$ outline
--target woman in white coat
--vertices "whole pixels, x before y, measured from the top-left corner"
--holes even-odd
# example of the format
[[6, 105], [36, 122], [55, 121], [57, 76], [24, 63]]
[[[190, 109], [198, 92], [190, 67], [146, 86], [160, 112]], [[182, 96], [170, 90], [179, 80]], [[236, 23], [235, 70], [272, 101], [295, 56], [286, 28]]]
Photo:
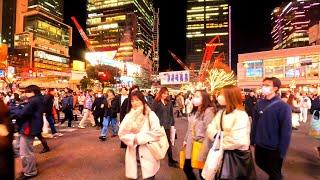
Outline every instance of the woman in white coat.
[[[218, 179], [245, 179], [247, 180], [256, 179], [253, 160], [249, 149], [250, 145], [250, 136], [251, 124], [248, 116], [244, 109], [242, 102], [241, 91], [237, 86], [229, 85], [222, 88], [221, 93], [217, 99], [219, 104], [225, 108], [219, 111], [212, 121], [208, 126], [207, 131], [207, 135], [212, 141], [219, 131], [223, 131], [223, 143], [222, 147], [224, 151], [222, 165]], [[231, 167], [236, 169], [228, 169]]]
[[140, 91], [136, 91], [131, 94], [130, 98], [129, 109], [129, 113], [125, 117], [121, 123], [118, 134], [121, 141], [127, 145], [125, 161], [125, 167], [126, 177], [130, 179], [138, 179], [140, 173], [138, 173], [138, 165], [137, 161], [140, 160], [142, 176], [143, 179], [154, 179], [154, 178], [160, 167], [160, 161], [155, 159], [151, 152], [149, 150], [146, 144], [149, 142], [161, 140], [160, 139], [161, 134], [159, 120], [157, 116], [148, 106], [143, 95]]

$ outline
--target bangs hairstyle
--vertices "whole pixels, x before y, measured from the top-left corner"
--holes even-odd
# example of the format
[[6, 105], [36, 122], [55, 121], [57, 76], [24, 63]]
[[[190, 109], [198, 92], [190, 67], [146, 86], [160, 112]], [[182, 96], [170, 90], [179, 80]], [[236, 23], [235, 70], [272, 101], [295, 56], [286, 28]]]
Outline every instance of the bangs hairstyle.
[[242, 101], [241, 90], [237, 86], [231, 85], [227, 85], [222, 88], [222, 94], [224, 95], [226, 102], [226, 114], [228, 114], [232, 112], [236, 109], [240, 110], [244, 110], [244, 109]]
[[135, 91], [131, 93], [128, 105], [128, 110], [131, 111], [132, 107], [131, 101], [133, 97], [137, 97], [143, 104], [143, 115], [146, 115], [146, 104], [147, 104], [143, 94], [139, 91]]
[[[166, 93], [164, 92], [169, 92], [167, 88], [165, 87], [161, 87], [160, 91], [158, 92], [156, 96], [155, 101], [160, 102], [161, 100], [162, 94]], [[165, 98], [165, 103], [167, 104], [169, 102], [168, 97], [166, 100]]]
[[213, 107], [214, 109], [214, 113], [216, 113], [216, 108], [215, 106], [210, 99], [210, 97], [209, 93], [205, 90], [196, 90], [196, 92], [194, 93], [200, 92], [202, 99], [202, 104], [199, 109], [199, 107], [194, 107], [192, 111], [193, 112], [197, 112], [195, 111], [199, 110], [200, 114], [203, 114], [206, 110], [208, 107]]

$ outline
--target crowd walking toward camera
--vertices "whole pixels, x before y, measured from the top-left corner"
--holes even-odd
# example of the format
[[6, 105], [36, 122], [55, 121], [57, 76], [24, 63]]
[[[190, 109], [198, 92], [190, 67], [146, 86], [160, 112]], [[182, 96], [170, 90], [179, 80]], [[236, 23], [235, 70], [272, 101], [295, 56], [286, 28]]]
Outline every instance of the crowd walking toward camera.
[[[283, 168], [292, 138], [292, 132], [300, 130], [301, 124], [310, 122], [310, 136], [318, 138], [320, 130], [318, 122], [320, 114], [320, 98], [315, 95], [311, 96], [304, 92], [281, 92], [281, 82], [278, 78], [272, 77], [263, 79], [260, 94], [251, 90], [245, 97], [237, 86], [229, 85], [212, 94], [204, 89], [179, 93], [175, 96], [166, 87], [162, 87], [155, 93], [142, 90], [137, 86], [133, 86], [129, 89], [122, 87], [119, 91], [98, 89], [94, 91], [90, 89], [84, 92], [74, 92], [70, 89], [57, 90], [52, 88], [43, 90], [34, 85], [29, 86], [22, 92], [13, 94], [8, 98], [1, 93], [0, 106], [0, 144], [1, 150], [0, 176], [9, 179], [14, 179], [14, 157], [20, 157], [22, 161], [22, 171], [15, 179], [29, 179], [35, 177], [39, 174], [37, 162], [33, 144], [36, 138], [40, 140], [43, 147], [41, 154], [53, 151], [46, 139], [51, 138], [63, 138], [65, 134], [59, 133], [60, 127], [77, 129], [81, 131], [89, 126], [96, 131], [96, 140], [103, 144], [107, 143], [112, 139], [118, 139], [121, 148], [125, 151], [124, 156], [125, 177], [129, 179], [157, 179], [161, 161], [166, 161], [169, 168], [181, 168], [187, 180], [202, 179], [230, 179], [253, 180], [258, 178], [255, 165], [267, 174], [270, 180], [284, 179]], [[185, 123], [187, 127], [182, 133], [177, 133], [176, 125], [177, 121]], [[177, 138], [182, 138], [184, 143], [181, 147], [176, 145]], [[320, 157], [320, 147], [315, 147], [316, 155]], [[181, 151], [178, 157], [173, 151]], [[79, 125], [75, 126], [79, 118]]]

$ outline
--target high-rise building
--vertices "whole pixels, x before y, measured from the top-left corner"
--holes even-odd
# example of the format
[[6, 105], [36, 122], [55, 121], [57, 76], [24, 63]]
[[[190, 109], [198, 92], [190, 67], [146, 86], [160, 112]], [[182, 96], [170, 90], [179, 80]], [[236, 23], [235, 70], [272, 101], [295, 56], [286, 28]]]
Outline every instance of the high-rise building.
[[66, 78], [70, 77], [70, 65], [69, 48], [72, 44], [72, 28], [69, 26], [63, 23], [63, 0], [17, 0], [17, 5], [15, 45], [14, 57], [10, 60], [10, 64], [16, 67], [18, 74], [22, 72], [22, 76], [26, 76], [26, 75], [34, 77], [62, 77]]
[[216, 49], [213, 55], [213, 58], [223, 52], [225, 56], [225, 63], [230, 65], [231, 55], [230, 51], [231, 41], [230, 42], [231, 36], [231, 19], [230, 21], [231, 13], [231, 8], [228, 3], [228, 0], [187, 0], [187, 15], [186, 24], [187, 28], [186, 33], [186, 53], [187, 51], [186, 63], [190, 65], [190, 64], [194, 63], [196, 70], [201, 66], [202, 58], [204, 53], [205, 43], [207, 43], [216, 36], [220, 36], [221, 43]]
[[294, 0], [290, 2], [282, 4], [281, 6], [277, 7], [273, 10], [271, 19], [272, 21], [272, 31], [271, 33], [274, 45], [273, 49], [279, 49], [297, 47], [310, 45], [309, 44], [308, 30], [314, 21], [315, 23], [319, 18], [320, 0]]
[[88, 0], [87, 10], [88, 14], [87, 23], [87, 33], [91, 45], [95, 50], [100, 52], [109, 51], [117, 51], [114, 59], [132, 62], [135, 62], [135, 54], [140, 50], [140, 54], [149, 55], [152, 48], [152, 39], [153, 13], [154, 9], [152, 4], [152, 0]]
[[11, 54], [13, 53], [14, 45], [13, 46], [14, 41], [15, 23], [16, 0], [0, 0], [0, 39], [1, 43], [5, 43], [8, 44], [8, 53]]

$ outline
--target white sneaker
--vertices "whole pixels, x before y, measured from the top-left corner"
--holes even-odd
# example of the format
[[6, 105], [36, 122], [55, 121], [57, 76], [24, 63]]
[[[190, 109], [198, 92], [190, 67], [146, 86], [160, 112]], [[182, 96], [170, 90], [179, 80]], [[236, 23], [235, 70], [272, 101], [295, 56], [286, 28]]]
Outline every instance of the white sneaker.
[[79, 125], [78, 128], [83, 129], [85, 129], [85, 127]]
[[55, 137], [62, 137], [64, 135], [61, 133], [56, 133], [52, 135]]

